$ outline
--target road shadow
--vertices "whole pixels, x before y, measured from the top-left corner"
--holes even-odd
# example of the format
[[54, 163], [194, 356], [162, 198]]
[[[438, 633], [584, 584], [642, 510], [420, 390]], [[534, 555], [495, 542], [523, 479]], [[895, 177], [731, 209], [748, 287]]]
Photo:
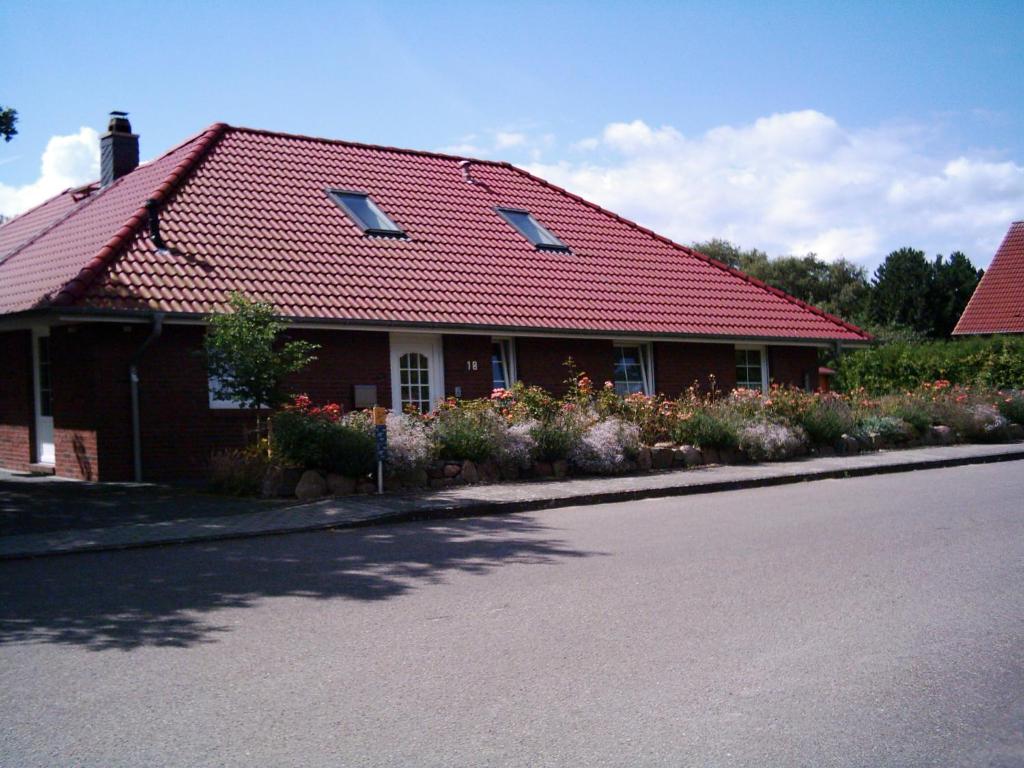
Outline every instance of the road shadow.
[[131, 650], [147, 646], [186, 647], [212, 642], [229, 628], [216, 622], [219, 609], [249, 607], [266, 598], [297, 596], [319, 600], [383, 601], [405, 594], [421, 585], [443, 583], [450, 572], [486, 573], [506, 564], [554, 564], [561, 560], [601, 554], [576, 550], [553, 536], [550, 529], [528, 516], [517, 515], [281, 536], [120, 552], [87, 554], [0, 563], [0, 643], [48, 643], [80, 646], [95, 650]]
[[0, 477], [0, 536], [4, 536], [97, 528], [143, 523], [154, 523], [183, 518], [199, 518], [249, 513], [269, 508], [286, 506], [294, 501], [236, 498], [209, 494], [190, 487], [153, 484], [138, 485], [132, 484], [72, 482], [55, 478], [3, 473]]

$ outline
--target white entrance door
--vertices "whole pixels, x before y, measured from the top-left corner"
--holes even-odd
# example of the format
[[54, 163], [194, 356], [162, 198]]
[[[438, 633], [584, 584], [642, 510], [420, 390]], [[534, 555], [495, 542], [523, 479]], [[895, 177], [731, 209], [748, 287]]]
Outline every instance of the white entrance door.
[[52, 408], [52, 387], [49, 328], [33, 330], [34, 393], [36, 438], [36, 461], [41, 464], [53, 465], [55, 461], [54, 430]]
[[395, 412], [403, 412], [409, 404], [424, 413], [432, 410], [443, 396], [443, 352], [441, 336], [425, 334], [390, 334], [392, 407]]

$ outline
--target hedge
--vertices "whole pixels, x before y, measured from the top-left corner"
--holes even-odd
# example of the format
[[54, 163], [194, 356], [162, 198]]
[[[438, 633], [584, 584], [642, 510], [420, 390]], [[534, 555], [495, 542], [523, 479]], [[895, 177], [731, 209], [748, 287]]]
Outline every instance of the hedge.
[[897, 342], [844, 354], [837, 365], [836, 387], [845, 392], [863, 388], [872, 394], [914, 389], [925, 382], [945, 380], [957, 385], [1012, 389], [1024, 387], [1024, 337], [998, 336], [987, 338], [973, 338], [917, 343]]

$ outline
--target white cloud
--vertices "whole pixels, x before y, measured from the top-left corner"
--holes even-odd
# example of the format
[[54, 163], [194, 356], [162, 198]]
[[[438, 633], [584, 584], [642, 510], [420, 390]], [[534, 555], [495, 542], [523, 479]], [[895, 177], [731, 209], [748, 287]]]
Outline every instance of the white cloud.
[[500, 131], [495, 134], [495, 142], [496, 148], [501, 149], [523, 145], [528, 138], [521, 132]]
[[0, 183], [0, 213], [10, 216], [20, 213], [71, 187], [75, 187], [96, 180], [99, 176], [99, 135], [94, 129], [83, 126], [77, 134], [51, 137], [42, 155], [39, 179], [23, 186], [13, 186]]
[[821, 112], [807, 110], [763, 117], [747, 125], [717, 127], [691, 138], [672, 126], [654, 128], [640, 120], [606, 125], [599, 139], [585, 138], [569, 146], [588, 153], [583, 160], [531, 165], [534, 172], [683, 243], [722, 236], [742, 245], [780, 254], [813, 251], [826, 258], [847, 257], [872, 267], [897, 246], [910, 245], [935, 253], [963, 249], [979, 265], [987, 264], [1010, 222], [1024, 215], [1024, 165], [968, 155], [952, 157], [931, 149], [932, 130], [923, 125], [893, 124], [867, 129], [848, 129]]

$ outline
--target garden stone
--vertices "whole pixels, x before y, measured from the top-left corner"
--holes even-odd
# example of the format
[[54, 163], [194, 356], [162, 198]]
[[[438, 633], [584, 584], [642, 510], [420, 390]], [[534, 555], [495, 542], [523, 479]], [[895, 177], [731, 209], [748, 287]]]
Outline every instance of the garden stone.
[[688, 467], [698, 466], [704, 462], [701, 450], [693, 446], [682, 446], [685, 464]]
[[568, 474], [569, 466], [567, 460], [559, 460], [552, 463], [552, 473], [555, 478], [565, 478]]
[[1013, 423], [1007, 426], [1007, 436], [1009, 440], [1024, 440], [1024, 425]]
[[553, 465], [548, 462], [536, 462], [533, 466], [534, 474], [538, 477], [549, 477], [553, 475]]
[[718, 463], [723, 464], [732, 464], [737, 463], [738, 457], [738, 453], [735, 449], [729, 448], [720, 448], [718, 451]]
[[705, 464], [717, 464], [721, 463], [721, 458], [718, 449], [707, 447], [702, 447], [701, 450], [703, 460]]
[[477, 470], [480, 482], [491, 483], [498, 481], [501, 475], [500, 469], [496, 463], [492, 461], [486, 461], [477, 465]]
[[302, 468], [284, 467], [273, 464], [267, 471], [264, 477], [261, 492], [262, 498], [287, 498], [294, 497], [297, 485], [302, 475]]
[[448, 478], [453, 478], [459, 475], [462, 470], [462, 465], [455, 463], [446, 463], [443, 468], [443, 477]]
[[941, 425], [930, 427], [927, 443], [938, 445], [949, 445], [954, 442], [955, 434], [949, 426]]
[[834, 448], [836, 455], [846, 455], [857, 454], [859, 451], [859, 444], [855, 437], [847, 435], [843, 435], [837, 441]]
[[649, 471], [652, 467], [652, 453], [650, 448], [646, 447], [641, 447], [638, 453], [637, 460], [638, 468], [642, 471]]
[[653, 469], [660, 470], [671, 468], [673, 461], [673, 448], [671, 444], [659, 443], [654, 446], [651, 451]]
[[428, 477], [431, 479], [438, 479], [444, 477], [444, 470], [445, 464], [441, 461], [434, 461], [426, 469]]
[[453, 484], [453, 480], [450, 478], [434, 478], [430, 480], [430, 488], [436, 490], [447, 488]]
[[356, 479], [333, 473], [327, 475], [326, 482], [327, 488], [331, 495], [337, 496], [354, 494], [357, 484]]
[[836, 452], [833, 446], [821, 445], [816, 447], [816, 452], [818, 456], [823, 457], [832, 457], [836, 456]]
[[685, 466], [686, 462], [686, 458], [685, 449], [682, 447], [676, 447], [672, 449], [673, 463], [674, 466]]
[[479, 473], [476, 464], [470, 460], [465, 460], [462, 465], [461, 470], [461, 479], [467, 483], [475, 483], [479, 481]]
[[323, 476], [318, 472], [314, 470], [307, 470], [302, 475], [295, 489], [295, 496], [301, 500], [311, 500], [321, 498], [326, 495], [328, 486]]

